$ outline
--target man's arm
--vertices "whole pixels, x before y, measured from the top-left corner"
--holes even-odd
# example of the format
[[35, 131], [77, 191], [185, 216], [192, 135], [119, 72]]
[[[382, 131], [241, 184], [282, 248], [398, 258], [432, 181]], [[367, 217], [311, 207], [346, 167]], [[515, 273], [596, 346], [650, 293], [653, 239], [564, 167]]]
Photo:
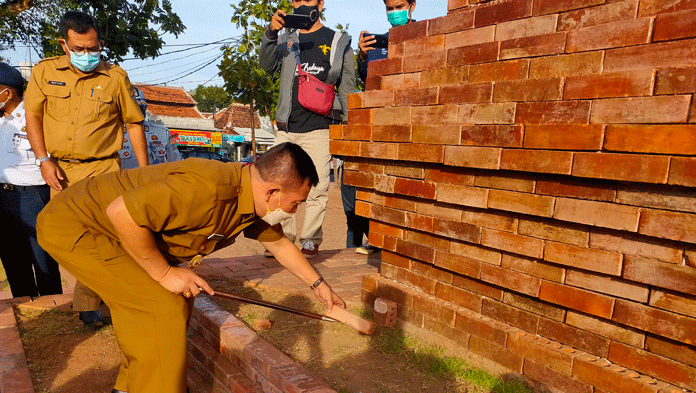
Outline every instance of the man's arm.
[[347, 104], [347, 96], [356, 91], [355, 70], [355, 60], [352, 49], [349, 42], [345, 51], [342, 69], [342, 74], [340, 84], [338, 87], [339, 100], [342, 107], [343, 119], [347, 119], [347, 113], [348, 109]]
[[[294, 275], [298, 277], [304, 283], [309, 286], [316, 282], [320, 277], [300, 251], [287, 237], [283, 236], [281, 239], [271, 242], [261, 242], [262, 245], [275, 256], [278, 261]], [[315, 296], [324, 303], [330, 312], [334, 304], [345, 308], [345, 303], [330, 287], [326, 282], [323, 282], [314, 289]]]
[[[25, 115], [27, 137], [34, 153], [37, 158], [46, 157], [48, 154], [44, 139], [43, 120], [43, 114], [26, 110]], [[64, 178], [59, 167], [54, 162], [49, 160], [42, 163], [40, 168], [42, 177], [48, 186], [57, 191], [61, 191], [62, 187], [61, 182]]]
[[150, 229], [138, 226], [133, 219], [126, 207], [122, 196], [118, 196], [106, 209], [106, 213], [116, 230], [121, 245], [130, 255], [152, 278], [169, 291], [175, 294], [190, 293], [195, 297], [201, 292], [199, 288], [211, 295], [215, 294], [213, 289], [200, 277], [190, 270], [170, 266], [156, 245], [153, 233]]
[[279, 70], [281, 62], [276, 56], [277, 50], [277, 42], [279, 30], [284, 27], [284, 21], [281, 16], [287, 14], [282, 10], [277, 10], [273, 16], [270, 24], [264, 32], [259, 50], [259, 63], [262, 69], [271, 74], [272, 74]]
[[139, 122], [137, 123], [130, 123], [126, 124], [126, 126], [128, 133], [139, 167], [143, 167], [148, 165], [149, 161], [148, 147], [146, 139], [143, 128], [143, 122]]

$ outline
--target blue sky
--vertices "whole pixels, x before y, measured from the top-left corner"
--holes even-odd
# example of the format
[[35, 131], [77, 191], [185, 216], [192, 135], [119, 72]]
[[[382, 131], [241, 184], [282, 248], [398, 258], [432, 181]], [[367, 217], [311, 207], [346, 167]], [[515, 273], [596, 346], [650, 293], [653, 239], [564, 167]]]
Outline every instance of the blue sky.
[[[216, 76], [219, 60], [189, 75], [184, 76], [211, 61], [220, 53], [217, 44], [146, 60], [126, 60], [120, 64], [129, 74], [132, 81], [138, 83], [160, 83], [180, 78], [167, 84], [171, 86], [182, 86], [189, 90], [193, 89], [198, 85], [209, 81], [206, 85], [222, 85], [222, 80]], [[212, 42], [238, 36], [240, 33], [230, 21], [232, 15], [231, 0], [212, 0], [202, 1], [174, 0], [173, 7], [187, 28], [179, 37], [164, 36], [166, 45], [196, 44]], [[357, 47], [357, 37], [362, 30], [378, 33], [388, 32], [389, 25], [386, 19], [384, 4], [381, 0], [325, 0], [326, 14], [325, 25], [332, 28], [338, 24], [349, 25], [348, 31], [353, 38], [353, 48]], [[447, 0], [418, 0], [413, 17], [418, 20], [429, 19], [445, 15], [447, 11]], [[15, 51], [4, 51], [1, 56], [8, 58], [11, 64], [16, 65], [18, 61], [30, 60], [29, 50], [19, 46]], [[162, 49], [161, 53], [188, 48], [185, 46], [167, 46]], [[37, 56], [34, 52], [30, 57], [35, 63]]]

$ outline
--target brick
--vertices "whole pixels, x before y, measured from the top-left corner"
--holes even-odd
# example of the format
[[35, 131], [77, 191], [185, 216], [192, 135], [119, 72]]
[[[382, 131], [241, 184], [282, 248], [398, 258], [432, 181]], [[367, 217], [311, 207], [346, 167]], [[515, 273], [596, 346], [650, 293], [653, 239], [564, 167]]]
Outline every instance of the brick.
[[478, 279], [469, 278], [463, 275], [453, 275], [453, 285], [474, 293], [499, 301], [501, 301], [503, 297], [503, 290], [498, 287], [489, 284], [478, 280]]
[[[468, 146], [445, 146], [444, 151], [444, 164], [453, 166], [489, 169], [498, 169], [500, 165], [500, 157], [501, 149], [495, 148]], [[474, 205], [480, 207], [484, 206]]]
[[430, 263], [434, 262], [435, 250], [429, 247], [406, 241], [397, 238], [396, 243], [396, 252], [407, 257], [421, 261]]
[[355, 209], [356, 215], [358, 215], [364, 217], [371, 217], [371, 204], [361, 201], [356, 201], [356, 205]]
[[405, 195], [427, 199], [434, 199], [435, 195], [435, 184], [433, 183], [410, 179], [400, 178], [396, 178], [394, 188], [394, 194]]
[[474, 313], [470, 311], [457, 311], [455, 319], [455, 326], [460, 329], [472, 335], [472, 341], [474, 337], [481, 338], [504, 348], [507, 340], [507, 332], [503, 330], [500, 326], [490, 319]]
[[638, 18], [640, 19], [627, 20], [588, 27], [569, 31], [566, 47], [566, 53], [578, 52], [602, 49], [632, 46], [633, 45], [645, 44], [649, 42], [652, 25], [652, 18]]
[[[387, 235], [394, 237], [401, 238], [403, 230], [400, 228], [390, 225], [382, 223], [375, 221], [371, 221], [369, 224], [370, 231], [375, 231]], [[401, 266], [399, 267], [409, 268], [409, 266]]]
[[366, 188], [374, 188], [374, 175], [366, 173], [351, 171], [345, 171], [343, 177], [344, 183], [357, 187]]
[[523, 101], [548, 101], [559, 100], [561, 97], [562, 82], [560, 78], [554, 78], [552, 79], [532, 79], [512, 81], [503, 81], [495, 83], [495, 90], [493, 96], [493, 102]]
[[495, 39], [498, 41], [502, 41], [517, 38], [536, 36], [553, 33], [556, 31], [556, 26], [558, 15], [547, 15], [545, 16], [535, 17], [517, 20], [513, 20], [508, 22], [500, 23], [496, 26], [496, 32]]
[[357, 109], [362, 107], [362, 98], [363, 92], [358, 92], [360, 93], [356, 93], [350, 94], [349, 93], [347, 103], [349, 111], [351, 109]]
[[540, 382], [544, 388], [550, 387], [562, 393], [593, 393], [593, 387], [572, 377], [559, 372], [551, 368], [544, 366], [542, 362], [537, 363], [531, 360], [525, 360], [524, 365], [524, 375], [532, 380]]
[[[369, 217], [375, 220], [380, 221], [399, 226], [404, 226], [405, 222], [405, 212], [398, 210], [385, 207], [377, 205], [371, 205], [370, 213]], [[356, 205], [356, 215], [357, 213], [357, 203]]]
[[395, 160], [398, 156], [398, 144], [394, 143], [380, 143], [360, 142], [360, 156], [364, 157]]
[[388, 252], [383, 252], [381, 257], [383, 262], [393, 266], [395, 266], [411, 270], [411, 260], [402, 256], [398, 255], [394, 253]]
[[560, 101], [558, 102], [541, 102], [521, 103], [517, 105], [514, 123], [535, 124], [588, 124], [590, 115], [590, 101]]
[[438, 203], [434, 204], [431, 202], [426, 203], [416, 203], [416, 212], [422, 214], [454, 221], [460, 221], [462, 216], [461, 211], [459, 207], [448, 207]]
[[407, 74], [386, 75], [381, 78], [381, 89], [386, 90], [408, 89], [421, 87], [421, 73], [411, 73]]
[[388, 58], [394, 58], [403, 57], [404, 55], [404, 46], [405, 46], [404, 42], [399, 42], [401, 43], [390, 43], [389, 46], [388, 54]]
[[343, 131], [344, 125], [333, 124], [329, 126], [329, 138], [333, 140], [334, 139], [343, 139]]
[[577, 246], [587, 246], [590, 234], [578, 226], [568, 225], [564, 223], [553, 221], [544, 221], [533, 219], [520, 219], [519, 223], [518, 232], [520, 234]]
[[450, 242], [450, 250], [448, 250], [454, 254], [464, 256], [479, 261], [494, 265], [500, 265], [501, 261], [501, 253], [475, 244], [466, 243], [455, 241]]
[[412, 40], [425, 37], [427, 36], [427, 31], [428, 21], [426, 20], [410, 23], [400, 26], [395, 27], [389, 31], [389, 44], [400, 43], [408, 40]]
[[480, 240], [480, 228], [472, 224], [461, 222], [456, 222], [435, 218], [433, 224], [433, 233], [450, 238], [474, 243], [478, 243]]
[[360, 151], [360, 145], [356, 143], [350, 141], [334, 140], [329, 140], [329, 146], [331, 154], [346, 156], [358, 156]]
[[501, 261], [500, 266], [510, 270], [527, 274], [536, 277], [555, 282], [562, 282], [565, 275], [565, 270], [563, 268], [534, 259], [514, 255], [504, 254]]
[[493, 42], [495, 39], [495, 32], [496, 28], [492, 24], [492, 26], [481, 27], [462, 31], [454, 32], [445, 36], [445, 43], [444, 45], [445, 49], [450, 49], [458, 47], [475, 45]]
[[539, 299], [566, 307], [592, 315], [607, 319], [611, 319], [614, 306], [614, 299], [610, 297], [556, 283], [542, 280], [540, 288]]
[[368, 173], [377, 174], [381, 175], [384, 171], [384, 166], [379, 164], [364, 162], [360, 162], [362, 163], [358, 163], [358, 171]]
[[434, 36], [457, 32], [472, 28], [474, 25], [474, 11], [465, 11], [451, 14], [438, 18], [430, 19], [428, 25], [428, 36]]
[[691, 155], [696, 154], [696, 125], [611, 125], [607, 127], [604, 145], [605, 150], [638, 153], [673, 154]]
[[669, 340], [663, 339], [658, 337], [648, 336], [645, 343], [645, 349], [651, 352], [680, 362], [692, 366], [696, 366], [696, 348]]
[[540, 150], [504, 149], [501, 156], [500, 168], [503, 169], [528, 172], [552, 173], [561, 174], [570, 174], [572, 166], [573, 156], [572, 152]]
[[385, 174], [394, 176], [420, 179], [424, 179], [424, 169], [419, 165], [414, 165], [407, 163], [403, 163], [399, 162], [391, 165], [385, 165], [384, 172]]
[[439, 89], [436, 87], [430, 87], [426, 88], [420, 88], [400, 90], [396, 90], [395, 101], [395, 106], [407, 106], [411, 105], [415, 106], [422, 105], [433, 105], [438, 103]]
[[413, 309], [420, 312], [424, 315], [448, 324], [449, 325], [454, 325], [455, 312], [451, 306], [445, 306], [442, 301], [433, 296], [414, 296], [413, 301]]
[[367, 91], [363, 92], [362, 103], [363, 101], [363, 107], [375, 107], [394, 106], [394, 91], [388, 90], [374, 90], [372, 91]]
[[433, 228], [433, 218], [428, 216], [423, 215], [409, 212], [406, 212], [406, 226], [413, 229], [418, 230], [432, 232]]
[[688, 39], [674, 41], [607, 50], [605, 55], [604, 64], [604, 72], [616, 72], [626, 70], [651, 68], [652, 69], [675, 67], [683, 67], [696, 65], [696, 39]]
[[690, 93], [696, 90], [696, 67], [684, 67], [682, 68], [667, 68], [658, 70], [655, 85], [655, 95], [670, 94]]
[[414, 125], [412, 128], [412, 143], [449, 145], [456, 145], [460, 143], [461, 134], [460, 130], [460, 126], [452, 125], [435, 125], [431, 126], [423, 125]]
[[498, 60], [499, 48], [499, 43], [496, 41], [479, 44], [459, 47], [457, 47], [447, 50], [447, 66], [455, 66], [475, 64], [491, 62]]
[[640, 220], [638, 231], [641, 234], [691, 243], [696, 242], [696, 215], [692, 214], [666, 211], [659, 210], [643, 209]]
[[632, 19], [636, 17], [638, 6], [638, 1], [634, 0], [630, 1], [624, 1], [603, 5], [566, 12], [559, 14], [557, 31], [567, 31], [584, 27], [619, 21]]
[[461, 214], [461, 221], [488, 228], [496, 229], [508, 232], [514, 232], [518, 222], [514, 215], [504, 212], [497, 212], [488, 210], [468, 209], [462, 209]]
[[574, 355], [563, 350], [559, 344], [558, 347], [545, 343], [545, 339], [521, 332], [510, 334], [507, 347], [517, 353], [524, 356], [526, 360], [537, 361], [546, 364], [553, 369], [557, 370], [567, 375], [571, 374]]
[[[483, 264], [481, 267], [481, 280], [516, 292], [525, 294], [529, 296], [536, 297], [538, 296], [541, 282], [540, 278], [517, 272], [493, 265]], [[535, 330], [527, 330], [531, 331]]]
[[618, 98], [593, 101], [591, 120], [592, 123], [685, 123], [688, 117], [691, 97], [687, 95], [679, 96], [662, 96], [648, 97]]
[[393, 194], [394, 192], [395, 177], [379, 175], [374, 177], [374, 190], [380, 192], [384, 193]]
[[516, 125], [479, 125], [475, 126], [462, 126], [461, 131], [461, 145], [478, 146], [501, 147], [522, 147], [522, 126]]
[[533, 15], [540, 15], [562, 12], [582, 8], [587, 8], [592, 6], [604, 4], [607, 0], [540, 0], [534, 3]]
[[369, 70], [368, 72], [368, 76], [366, 78], [364, 91], [380, 90], [381, 88], [381, 80], [382, 76], [373, 76], [369, 75]]
[[411, 127], [407, 125], [376, 125], [372, 127], [372, 132], [371, 139], [375, 141], [390, 142], [411, 142]]
[[517, 308], [539, 315], [543, 317], [562, 322], [565, 316], [565, 311], [563, 308], [540, 301], [538, 299], [519, 294], [512, 292], [505, 292], [503, 302]]
[[573, 167], [572, 175], [582, 177], [653, 183], [665, 183], [667, 179], [669, 167], [669, 158], [664, 156], [655, 156], [624, 154], [604, 153], [589, 153], [579, 152], [574, 154]]
[[565, 283], [572, 286], [579, 287], [597, 292], [644, 303], [648, 301], [649, 289], [647, 286], [641, 285], [623, 280], [619, 278], [602, 276], [569, 269], [566, 273]]
[[577, 178], [572, 179], [542, 180], [536, 181], [536, 193], [546, 195], [603, 201], [612, 202], [614, 201], [617, 193], [615, 185], [599, 181]]
[[438, 105], [436, 106], [423, 106], [413, 107], [411, 113], [411, 123], [414, 125], [424, 125], [431, 126], [435, 124], [440, 125], [453, 124], [457, 123], [458, 112], [459, 108], [458, 105]]
[[481, 244], [485, 246], [517, 254], [524, 255], [535, 258], [541, 258], [543, 251], [543, 241], [538, 239], [533, 238], [486, 228], [482, 228], [481, 235]]
[[354, 109], [349, 111], [348, 110], [347, 119], [347, 124], [372, 124], [372, 109]]
[[658, 15], [655, 21], [653, 36], [652, 41], [666, 41], [692, 37], [696, 36], [696, 9], [692, 9], [679, 12]]
[[492, 83], [478, 83], [474, 84], [464, 84], [440, 87], [438, 99], [438, 104], [451, 104], [474, 103], [484, 103], [491, 102], [491, 98], [493, 89]]
[[602, 72], [603, 53], [600, 51], [589, 52], [543, 57], [531, 59], [530, 64], [530, 78], [568, 77], [573, 76], [598, 74]]
[[655, 289], [653, 289], [650, 294], [650, 298], [649, 305], [665, 310], [696, 318], [696, 301], [688, 295], [682, 295]]
[[502, 2], [496, 3], [489, 5], [484, 5], [476, 9], [474, 23], [476, 27], [490, 25], [513, 20], [521, 19], [532, 15], [532, 0], [509, 0]]
[[691, 187], [696, 187], [696, 158], [686, 157], [673, 157], [671, 160], [669, 172], [668, 184], [675, 185], [681, 185]]
[[501, 60], [519, 58], [541, 56], [545, 56], [563, 53], [565, 49], [566, 35], [565, 31], [538, 36], [518, 38], [502, 41], [500, 45], [500, 53], [499, 55]]
[[696, 386], [696, 369], [665, 358], [640, 349], [630, 347], [620, 343], [612, 343], [611, 347], [609, 351], [608, 360], [627, 367], [638, 372], [646, 374], [686, 389], [690, 389]]
[[371, 139], [372, 133], [372, 127], [368, 125], [360, 125], [355, 124], [351, 125], [343, 125], [343, 133], [342, 138], [348, 140], [362, 140], [366, 141]]
[[692, 345], [696, 343], [692, 332], [696, 329], [696, 319], [661, 310], [640, 304], [624, 300], [617, 299], [613, 317], [611, 319], [616, 322], [687, 344]]
[[647, 96], [651, 95], [653, 87], [653, 70], [636, 70], [624, 72], [592, 75], [574, 76], [568, 77], [565, 82], [563, 98], [567, 100], [580, 99]]
[[622, 255], [615, 253], [599, 250], [595, 250], [583, 247], [547, 241], [544, 254], [544, 260], [563, 265], [615, 276], [620, 276], [622, 267]]
[[516, 107], [515, 103], [493, 103], [489, 104], [465, 104], [459, 106], [458, 122], [466, 124], [511, 124], [515, 123], [515, 113]]
[[387, 75], [400, 74], [403, 70], [403, 58], [388, 58], [386, 59], [375, 60], [368, 63], [368, 76], [373, 77]]
[[668, 12], [673, 12], [688, 9], [696, 8], [696, 2], [693, 0], [642, 0], [640, 3], [639, 16], [650, 16]]
[[394, 124], [403, 125], [408, 125], [410, 122], [411, 107], [388, 107], [386, 108], [377, 108], [373, 109], [372, 124], [375, 125], [390, 125]]
[[528, 77], [530, 61], [529, 59], [517, 59], [519, 60], [499, 61], [500, 62], [472, 65], [469, 68], [469, 83], [523, 79]]
[[[404, 284], [415, 288], [427, 293], [434, 293], [437, 281], [423, 275], [404, 269], [398, 269], [397, 277], [397, 281]], [[414, 296], [411, 311], [418, 311], [426, 313], [429, 315], [433, 315], [437, 313], [437, 311], [444, 311], [444, 309], [435, 310], [434, 304], [429, 304], [423, 300], [421, 296]], [[446, 314], [441, 314], [440, 316], [446, 317]]]
[[435, 295], [439, 298], [445, 301], [450, 302], [464, 308], [477, 312], [481, 310], [482, 298], [481, 296], [462, 289], [460, 288], [438, 282], [436, 287], [436, 291]]
[[480, 276], [481, 262], [467, 257], [439, 251], [436, 251], [434, 264], [438, 267], [463, 275], [475, 278], [479, 278]]
[[554, 198], [540, 195], [501, 190], [490, 190], [488, 198], [488, 208], [509, 211], [537, 216], [550, 217], [553, 215], [554, 205]]
[[565, 323], [571, 326], [588, 331], [617, 342], [621, 342], [636, 347], [643, 347], [646, 337], [645, 333], [633, 329], [620, 326], [613, 322], [573, 311], [569, 310], [565, 319]]
[[423, 319], [423, 328], [428, 331], [432, 332], [453, 342], [458, 346], [462, 348], [468, 348], [470, 336], [469, 334], [462, 332], [452, 326], [426, 316]]
[[462, 10], [462, 8], [466, 8], [469, 4], [469, 0], [448, 0], [448, 14], [452, 13], [465, 12], [468, 10]]
[[448, 54], [446, 50], [440, 51], [422, 55], [408, 55], [403, 58], [403, 65], [404, 63], [403, 72], [405, 73], [409, 73], [445, 67], [448, 63], [447, 62]]
[[603, 126], [596, 124], [570, 124], [548, 125], [538, 125], [530, 124], [525, 126], [524, 139], [524, 147], [532, 149], [585, 150], [600, 151], [602, 144]]
[[554, 218], [560, 220], [601, 227], [635, 232], [638, 228], [640, 209], [635, 207], [619, 205], [610, 203], [564, 198], [557, 198], [555, 207]]
[[431, 70], [426, 70], [420, 73], [420, 87], [428, 87], [446, 85], [456, 85], [467, 82], [469, 73], [469, 66], [461, 66], [457, 67], [442, 68]]
[[653, 239], [622, 232], [610, 232], [597, 229], [592, 231], [590, 238], [590, 247], [598, 249], [621, 253], [627, 255], [631, 255], [649, 258], [676, 264], [681, 263], [683, 255], [681, 249], [676, 246], [671, 246], [662, 240]]
[[475, 335], [472, 334], [469, 345], [469, 350], [483, 357], [491, 360], [505, 367], [518, 373], [521, 373], [524, 361], [524, 357], [500, 345], [494, 344], [486, 340]]
[[654, 393], [656, 388], [644, 382], [639, 378], [633, 378], [627, 373], [618, 373], [612, 370], [609, 365], [588, 354], [578, 357], [573, 364], [573, 376], [579, 380], [595, 387], [595, 393], [610, 392], [629, 393]]
[[444, 146], [428, 144], [400, 144], [398, 155], [398, 159], [404, 161], [431, 162], [438, 163], [442, 163], [444, 158]]
[[431, 168], [425, 169], [425, 180], [429, 182], [463, 185], [473, 185], [474, 181], [474, 176], [469, 173], [465, 170], [458, 168], [443, 167], [438, 169]]
[[[412, 199], [406, 199], [402, 196], [398, 195], [396, 196], [389, 196], [385, 197], [385, 201], [384, 206], [390, 207], [395, 209], [411, 211], [415, 210], [415, 201]], [[396, 178], [393, 180], [396, 181]]]
[[521, 329], [533, 333], [537, 331], [537, 327], [539, 320], [539, 316], [504, 304], [484, 297], [480, 313], [493, 319]]
[[696, 293], [696, 276], [692, 267], [688, 266], [672, 264], [650, 259], [632, 256], [625, 256], [625, 265], [622, 277], [629, 280], [651, 285], [651, 286], [673, 290], [677, 292], [691, 294]]
[[474, 185], [478, 187], [516, 191], [531, 193], [534, 192], [535, 183], [532, 177], [522, 174], [518, 174], [513, 174], [496, 175], [490, 174], [481, 174], [474, 177]]
[[539, 322], [539, 326], [537, 334], [565, 344], [600, 357], [606, 357], [609, 351], [610, 339], [568, 325], [563, 323], [542, 318]]
[[443, 35], [437, 35], [433, 36], [425, 37], [419, 39], [409, 40], [404, 42], [404, 52], [410, 56], [415, 55], [419, 55], [430, 54], [428, 53], [439, 51], [444, 49], [444, 45], [445, 39]]

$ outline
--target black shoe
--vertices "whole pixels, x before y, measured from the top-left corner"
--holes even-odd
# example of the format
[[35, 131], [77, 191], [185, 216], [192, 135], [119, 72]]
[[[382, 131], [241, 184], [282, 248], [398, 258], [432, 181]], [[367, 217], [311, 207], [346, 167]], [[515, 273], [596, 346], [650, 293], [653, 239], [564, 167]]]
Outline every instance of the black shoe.
[[101, 312], [97, 310], [98, 311], [84, 311], [79, 313], [79, 319], [83, 321], [84, 325], [93, 329], [98, 329], [106, 325], [106, 321]]

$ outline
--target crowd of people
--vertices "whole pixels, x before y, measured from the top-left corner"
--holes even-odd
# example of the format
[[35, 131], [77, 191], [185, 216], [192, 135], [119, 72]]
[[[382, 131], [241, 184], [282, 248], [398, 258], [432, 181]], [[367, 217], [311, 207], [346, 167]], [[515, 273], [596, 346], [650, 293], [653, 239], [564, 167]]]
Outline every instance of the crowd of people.
[[[125, 70], [101, 59], [102, 44], [94, 17], [82, 12], [66, 12], [58, 25], [64, 55], [43, 59], [34, 68], [25, 91], [25, 81], [16, 68], [0, 62], [0, 193], [2, 221], [11, 231], [1, 238], [0, 256], [14, 297], [62, 294], [59, 264], [77, 279], [72, 306], [86, 326], [98, 328], [111, 322], [124, 359], [112, 392], [186, 392], [186, 331], [195, 296], [202, 292], [213, 294], [213, 289], [191, 269], [178, 266], [187, 260], [192, 268], [201, 257], [232, 243], [240, 233], [260, 241], [270, 255], [309, 286], [327, 309], [346, 305], [306, 260], [317, 256], [322, 241], [330, 175], [329, 126], [345, 121], [348, 95], [356, 90], [355, 60], [349, 35], [323, 26], [320, 16], [325, 0], [292, 0], [294, 14], [306, 16], [310, 22], [300, 27], [286, 27], [286, 12], [277, 10], [264, 33], [258, 61], [267, 72], [280, 74], [276, 143], [252, 164], [220, 162], [196, 158], [148, 166], [148, 153], [143, 127], [144, 113], [132, 97], [133, 90]], [[355, 215], [355, 188], [344, 183], [340, 175], [342, 197], [348, 225], [347, 246], [366, 254], [376, 251], [367, 241], [369, 219]], [[394, 26], [410, 23], [415, 0], [384, 0], [388, 21]], [[366, 79], [367, 62], [375, 58], [375, 35], [363, 31], [358, 41], [358, 78]], [[121, 170], [119, 153], [126, 129], [139, 167]], [[297, 236], [294, 215], [301, 203], [306, 203], [305, 224]], [[112, 322], [99, 312], [102, 302], [109, 307]], [[302, 247], [294, 246], [297, 237]]]

